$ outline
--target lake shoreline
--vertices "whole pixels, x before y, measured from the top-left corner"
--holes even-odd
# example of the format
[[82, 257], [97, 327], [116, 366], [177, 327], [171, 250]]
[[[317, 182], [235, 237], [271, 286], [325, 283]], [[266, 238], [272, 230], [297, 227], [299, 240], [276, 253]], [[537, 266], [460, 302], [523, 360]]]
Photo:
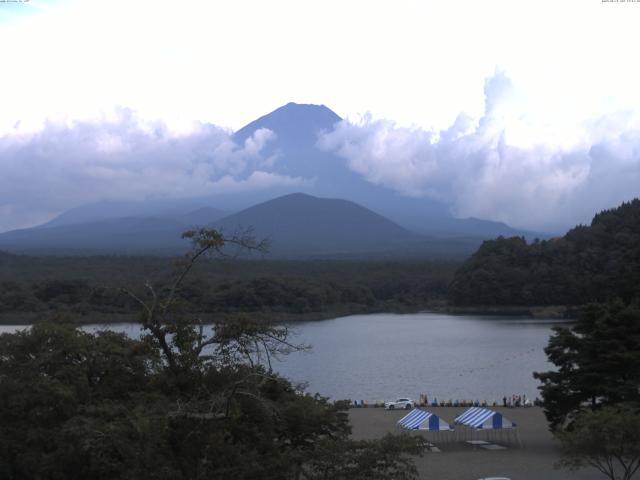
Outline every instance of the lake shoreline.
[[[389, 308], [373, 307], [363, 307], [356, 305], [347, 305], [342, 308], [337, 308], [324, 311], [298, 313], [288, 312], [224, 312], [192, 314], [194, 320], [198, 318], [205, 323], [213, 323], [222, 321], [227, 317], [240, 314], [250, 316], [260, 322], [289, 323], [330, 320], [355, 315], [382, 314], [396, 314], [437, 313], [453, 315], [508, 316], [518, 316], [536, 319], [575, 319], [583, 306], [489, 306], [485, 305], [465, 306], [448, 305], [445, 301], [417, 306], [393, 306]], [[29, 325], [46, 321], [70, 323], [77, 325], [139, 323], [139, 313], [119, 313], [93, 312], [82, 314], [75, 312], [46, 312], [0, 312], [0, 325]]]
[[[26, 326], [49, 321], [57, 323], [68, 323], [80, 326], [96, 324], [115, 325], [129, 323], [139, 323], [140, 313], [111, 313], [95, 312], [83, 315], [73, 312], [55, 313], [51, 312], [16, 312], [8, 313], [0, 313], [0, 325], [4, 326], [15, 325], [22, 325]], [[247, 315], [260, 322], [291, 323], [328, 320], [353, 315], [383, 313], [391, 313], [375, 310], [344, 309], [324, 312], [291, 313], [287, 312], [261, 312], [203, 313], [190, 315], [196, 324], [198, 318], [204, 323], [216, 323], [234, 315]], [[418, 310], [412, 311], [393, 312], [396, 313], [418, 313]]]
[[577, 317], [584, 306], [548, 305], [549, 306], [525, 305], [477, 305], [459, 306], [446, 304], [425, 310], [426, 312], [443, 313], [454, 315], [475, 315], [508, 316], [520, 316], [532, 318], [559, 319], [573, 319]]

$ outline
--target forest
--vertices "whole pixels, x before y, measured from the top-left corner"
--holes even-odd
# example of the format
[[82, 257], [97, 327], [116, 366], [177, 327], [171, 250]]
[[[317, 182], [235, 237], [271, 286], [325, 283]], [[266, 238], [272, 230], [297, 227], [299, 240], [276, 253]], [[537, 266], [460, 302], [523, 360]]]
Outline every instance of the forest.
[[[216, 257], [201, 260], [181, 287], [181, 308], [187, 314], [211, 321], [240, 311], [267, 320], [306, 320], [380, 311], [404, 312], [464, 306], [535, 306], [555, 305], [578, 306], [619, 298], [627, 303], [640, 295], [640, 199], [596, 215], [589, 226], [578, 225], [562, 237], [528, 243], [523, 237], [499, 238], [487, 241], [465, 262], [425, 260], [317, 260], [295, 261]], [[105, 323], [137, 320], [138, 305], [123, 291], [149, 282], [160, 292], [179, 258], [144, 256], [28, 256], [0, 252], [0, 324], [27, 323], [55, 319], [79, 323]]]
[[[209, 318], [237, 312], [250, 313], [269, 320], [317, 319], [346, 314], [380, 311], [416, 311], [445, 301], [448, 286], [459, 263], [446, 261], [282, 261], [210, 258], [201, 260], [181, 287], [182, 309], [191, 314]], [[122, 291], [150, 282], [159, 290], [163, 289], [176, 261], [166, 257], [91, 256], [87, 257], [37, 257], [0, 253], [0, 323], [26, 323], [57, 318], [79, 323], [134, 321], [139, 307]]]
[[640, 295], [640, 199], [636, 199], [596, 215], [589, 226], [580, 225], [569, 231], [564, 237], [528, 243], [522, 237], [500, 238], [484, 242], [477, 252], [461, 266], [449, 288], [449, 300], [456, 305], [581, 305], [618, 298], [626, 302]]

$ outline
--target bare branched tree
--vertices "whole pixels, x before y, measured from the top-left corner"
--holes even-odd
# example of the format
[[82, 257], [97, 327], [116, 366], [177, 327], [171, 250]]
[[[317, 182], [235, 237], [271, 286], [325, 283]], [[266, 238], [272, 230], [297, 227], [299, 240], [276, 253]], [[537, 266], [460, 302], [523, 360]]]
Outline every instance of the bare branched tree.
[[[209, 330], [199, 318], [186, 318], [180, 310], [180, 289], [183, 283], [198, 261], [210, 255], [217, 258], [235, 256], [242, 252], [266, 253], [270, 244], [264, 240], [256, 240], [251, 229], [240, 230], [229, 236], [211, 228], [185, 231], [182, 237], [191, 241], [192, 249], [176, 262], [175, 269], [168, 287], [157, 290], [151, 282], [146, 282], [144, 291], [140, 294], [127, 289], [121, 290], [141, 306], [141, 327], [146, 333], [145, 339], [159, 348], [167, 368], [175, 374], [176, 384], [192, 385], [197, 382], [201, 387], [198, 392], [185, 395], [183, 401], [177, 403], [173, 415], [201, 419], [228, 418], [233, 401], [240, 397], [250, 397], [263, 403], [268, 409], [268, 402], [261, 402], [259, 391], [269, 382], [282, 382], [281, 378], [274, 374], [272, 360], [281, 356], [309, 347], [291, 343], [289, 328], [255, 320], [243, 315], [214, 323]], [[195, 375], [204, 375], [213, 371], [223, 374], [227, 370], [233, 379], [222, 390], [208, 391], [206, 383], [189, 381]], [[247, 369], [238, 368], [245, 364]]]
[[235, 256], [240, 252], [250, 252], [267, 253], [269, 246], [268, 240], [257, 240], [251, 229], [239, 230], [228, 236], [217, 230], [203, 228], [184, 232], [181, 237], [191, 240], [192, 248], [176, 264], [176, 269], [168, 288], [160, 294], [150, 281], [145, 283], [145, 294], [141, 295], [127, 289], [121, 290], [138, 303], [142, 309], [142, 327], [158, 345], [170, 369], [179, 371], [197, 361], [212, 361], [217, 358], [222, 362], [228, 364], [243, 360], [254, 366], [258, 364], [265, 365], [268, 371], [272, 371], [272, 358], [308, 347], [289, 342], [289, 329], [285, 326], [275, 326], [261, 322], [256, 322], [246, 317], [241, 317], [232, 322], [217, 323], [211, 332], [207, 333], [201, 320], [197, 318], [188, 320], [182, 318], [176, 308], [181, 286], [198, 261], [208, 255], [219, 257], [228, 257], [232, 249]]

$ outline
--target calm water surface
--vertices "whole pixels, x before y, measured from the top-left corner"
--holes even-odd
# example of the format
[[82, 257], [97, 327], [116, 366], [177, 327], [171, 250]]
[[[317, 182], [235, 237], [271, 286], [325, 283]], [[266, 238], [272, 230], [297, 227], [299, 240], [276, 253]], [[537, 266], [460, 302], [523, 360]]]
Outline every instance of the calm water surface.
[[[311, 344], [311, 353], [294, 353], [274, 364], [274, 368], [294, 382], [308, 382], [307, 391], [318, 392], [336, 399], [346, 398], [369, 401], [388, 399], [406, 395], [417, 399], [420, 393], [428, 394], [429, 398], [448, 399], [499, 400], [504, 395], [525, 394], [530, 398], [536, 397], [538, 384], [531, 372], [552, 369], [543, 351], [553, 327], [558, 321], [524, 318], [479, 316], [455, 316], [431, 313], [402, 315], [390, 314], [357, 315], [330, 320], [290, 324], [295, 332], [294, 342]], [[134, 336], [139, 336], [140, 327], [136, 324], [116, 324], [105, 327]], [[85, 327], [91, 331], [105, 328], [98, 324]], [[21, 327], [4, 326], [0, 331], [13, 331]]]

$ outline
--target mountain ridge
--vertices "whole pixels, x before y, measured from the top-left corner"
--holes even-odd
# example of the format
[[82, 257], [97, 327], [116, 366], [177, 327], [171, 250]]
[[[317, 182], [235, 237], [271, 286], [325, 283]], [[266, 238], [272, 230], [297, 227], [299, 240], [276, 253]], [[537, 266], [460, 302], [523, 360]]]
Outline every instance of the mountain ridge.
[[257, 236], [265, 236], [271, 238], [273, 251], [280, 254], [297, 250], [304, 244], [306, 254], [315, 254], [359, 252], [379, 249], [383, 250], [395, 247], [420, 239], [419, 235], [407, 230], [381, 215], [351, 201], [331, 198], [319, 198], [303, 193], [293, 193], [258, 204], [224, 218], [213, 224], [216, 229], [232, 230], [246, 226], [251, 226]]
[[275, 132], [275, 139], [266, 144], [264, 154], [273, 160], [269, 172], [294, 178], [313, 179], [304, 186], [276, 186], [240, 193], [214, 194], [196, 198], [151, 198], [139, 201], [109, 200], [76, 207], [62, 213], [50, 221], [34, 228], [38, 229], [130, 217], [167, 217], [176, 218], [202, 208], [213, 208], [227, 213], [242, 210], [277, 197], [299, 191], [317, 197], [350, 200], [378, 213], [407, 229], [425, 235], [442, 239], [463, 237], [481, 239], [493, 238], [499, 235], [508, 236], [524, 236], [531, 239], [537, 236], [544, 238], [549, 236], [511, 228], [503, 223], [477, 219], [453, 218], [447, 206], [430, 199], [405, 197], [394, 191], [371, 183], [349, 168], [345, 160], [334, 153], [319, 150], [316, 146], [318, 132], [332, 128], [342, 118], [324, 105], [300, 104], [291, 102], [251, 122], [233, 134], [236, 143], [242, 143], [260, 128], [268, 128]]
[[[172, 255], [184, 252], [190, 245], [180, 237], [183, 231], [198, 226], [219, 229], [230, 235], [244, 227], [252, 227], [257, 238], [269, 237], [273, 243], [268, 258], [414, 258], [461, 258], [471, 253], [480, 243], [479, 239], [457, 238], [439, 239], [422, 235], [408, 230], [380, 214], [349, 200], [316, 197], [303, 193], [294, 193], [272, 199], [216, 220], [195, 224], [180, 217], [124, 217], [84, 223], [18, 230], [0, 234], [0, 249], [16, 253], [92, 254], [102, 253]], [[211, 210], [195, 211], [193, 216], [200, 218]]]

